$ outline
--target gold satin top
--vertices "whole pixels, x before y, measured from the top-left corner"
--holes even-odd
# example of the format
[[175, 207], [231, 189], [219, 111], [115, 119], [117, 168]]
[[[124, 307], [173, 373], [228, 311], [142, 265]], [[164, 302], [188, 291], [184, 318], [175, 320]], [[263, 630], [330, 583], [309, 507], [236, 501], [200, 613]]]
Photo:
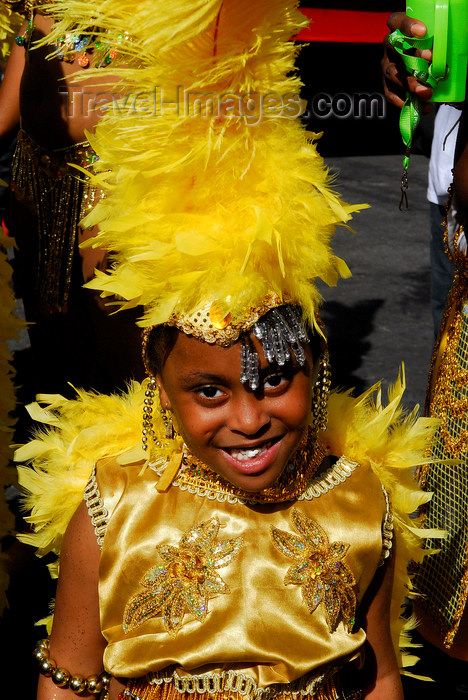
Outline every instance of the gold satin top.
[[157, 476], [151, 468], [140, 474], [142, 464], [122, 466], [112, 459], [98, 463], [95, 482], [92, 477], [85, 494], [102, 547], [99, 590], [102, 632], [108, 643], [104, 658], [105, 670], [118, 677], [137, 677], [154, 672], [156, 680], [174, 672], [180, 677], [208, 672], [215, 675], [234, 671], [245, 675], [258, 688], [294, 681], [326, 664], [340, 664], [358, 656], [366, 637], [354, 613], [375, 573], [382, 554], [382, 526], [389, 506], [380, 482], [371, 469], [342, 458], [325, 473], [317, 474], [302, 494], [293, 501], [265, 504], [247, 504], [227, 493], [206, 491], [206, 481], [195, 487], [191, 478], [189, 486], [178, 478], [165, 494], [155, 491]]

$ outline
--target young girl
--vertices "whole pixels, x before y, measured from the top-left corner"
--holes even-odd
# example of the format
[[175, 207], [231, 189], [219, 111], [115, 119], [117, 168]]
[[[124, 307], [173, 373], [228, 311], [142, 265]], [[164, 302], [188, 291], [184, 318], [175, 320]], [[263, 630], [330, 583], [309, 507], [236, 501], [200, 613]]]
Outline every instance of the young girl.
[[[154, 378], [143, 389], [136, 385], [127, 397], [104, 397], [83, 394], [78, 402], [51, 399], [51, 411], [35, 416], [53, 424], [55, 411], [59, 411], [61, 430], [39, 439], [38, 473], [45, 468], [56, 480], [46, 510], [56, 511], [58, 501], [80, 501], [69, 481], [85, 473], [95, 457], [98, 461], [64, 538], [50, 648], [37, 651], [43, 673], [38, 698], [72, 697], [76, 676], [87, 679], [90, 690], [104, 667], [111, 676], [110, 697], [178, 698], [180, 693], [258, 697], [298, 694], [321, 698], [349, 697], [401, 698], [398, 667], [390, 634], [390, 605], [396, 553], [392, 544], [393, 508], [402, 500], [394, 475], [409, 466], [405, 449], [425, 445], [431, 430], [412, 419], [404, 425], [396, 397], [387, 410], [373, 406], [371, 393], [355, 401], [348, 394], [331, 396], [329, 429], [323, 433], [327, 374], [318, 336], [307, 341], [297, 307], [279, 306], [265, 315], [229, 347], [210, 344], [169, 326], [156, 327], [147, 334], [146, 358]], [[281, 337], [291, 357], [281, 365], [277, 356], [268, 361], [265, 346], [256, 336], [266, 329], [266, 335]], [[134, 449], [141, 434], [141, 408], [144, 412], [143, 443], [153, 454], [147, 469]], [[254, 377], [245, 382], [242, 355], [247, 346]], [[403, 578], [407, 547], [399, 540], [398, 575]], [[22, 480], [28, 486], [38, 478], [24, 468]], [[412, 504], [420, 498], [408, 472], [406, 486], [413, 489]], [[287, 342], [283, 327], [295, 331], [294, 341]], [[167, 471], [179, 469], [169, 488]], [[178, 427], [174, 438], [164, 420]], [[386, 432], [392, 423], [398, 438]]]
[[[347, 267], [332, 254], [328, 242], [337, 224], [348, 222], [352, 210], [331, 189], [325, 167], [299, 122], [277, 112], [300, 87], [293, 71], [295, 48], [289, 40], [304, 23], [293, 2], [209, 0], [165, 4], [158, 13], [154, 3], [118, 0], [94, 20], [111, 34], [119, 23], [130, 31], [129, 62], [138, 54], [138, 65], [123, 66], [121, 88], [139, 95], [150, 85], [163, 85], [167, 101], [184, 85], [185, 94], [203, 91], [222, 102], [220, 113], [195, 117], [174, 109], [159, 119], [122, 110], [100, 122], [92, 141], [100, 159], [99, 181], [109, 194], [93, 213], [101, 231], [95, 242], [117, 252], [110, 275], [99, 275], [92, 285], [123, 299], [124, 306], [145, 305], [143, 353], [149, 376], [142, 386], [134, 382], [126, 395], [106, 396], [80, 392], [76, 401], [43, 395], [31, 410], [33, 417], [51, 427], [18, 451], [17, 458], [34, 464], [19, 470], [36, 534], [25, 538], [43, 553], [62, 548], [52, 636], [35, 650], [41, 669], [38, 700], [69, 699], [76, 692], [126, 699], [292, 698], [402, 700], [397, 658], [400, 605], [409, 591], [405, 561], [418, 554], [418, 525], [408, 517], [425, 497], [412, 479], [413, 466], [423, 461], [433, 430], [432, 422], [405, 415], [399, 404], [403, 388], [399, 379], [385, 408], [376, 387], [356, 400], [347, 393], [330, 395], [326, 345], [318, 313], [317, 276], [332, 284]], [[91, 10], [80, 5], [82, 26], [92, 26]], [[240, 111], [247, 92], [252, 98], [248, 117]], [[265, 96], [274, 97], [276, 111], [267, 115]]]

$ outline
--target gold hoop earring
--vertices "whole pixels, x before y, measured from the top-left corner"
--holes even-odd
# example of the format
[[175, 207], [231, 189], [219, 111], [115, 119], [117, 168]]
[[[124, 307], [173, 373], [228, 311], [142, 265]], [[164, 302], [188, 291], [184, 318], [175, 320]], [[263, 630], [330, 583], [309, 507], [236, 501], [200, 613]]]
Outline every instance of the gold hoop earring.
[[327, 410], [328, 404], [328, 395], [331, 382], [330, 371], [329, 354], [326, 350], [321, 356], [318, 374], [313, 390], [312, 404], [313, 424], [317, 432], [327, 430], [328, 414]]

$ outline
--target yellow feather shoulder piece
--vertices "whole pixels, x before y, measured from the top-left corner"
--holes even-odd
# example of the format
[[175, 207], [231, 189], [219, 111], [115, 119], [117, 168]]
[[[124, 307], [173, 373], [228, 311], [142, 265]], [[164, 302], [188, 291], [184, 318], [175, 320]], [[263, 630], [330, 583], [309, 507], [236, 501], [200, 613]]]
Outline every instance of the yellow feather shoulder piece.
[[392, 508], [394, 533], [395, 571], [391, 610], [392, 637], [401, 670], [412, 666], [418, 659], [407, 651], [411, 645], [407, 632], [414, 623], [401, 617], [405, 598], [411, 598], [413, 589], [407, 566], [410, 561], [419, 561], [431, 551], [424, 549], [425, 537], [444, 537], [444, 532], [424, 529], [421, 518], [416, 516], [419, 506], [431, 499], [431, 494], [423, 491], [415, 479], [415, 468], [419, 465], [428, 463], [433, 436], [438, 424], [437, 419], [417, 417], [418, 407], [408, 414], [401, 402], [405, 386], [403, 369], [396, 382], [388, 391], [388, 404], [383, 404], [380, 384], [376, 384], [360, 396], [354, 398], [350, 392], [333, 392], [329, 397], [328, 428], [322, 437], [329, 447], [331, 453], [337, 455], [345, 454], [348, 458], [371, 467], [387, 491]]
[[[30, 512], [26, 519], [34, 525], [34, 533], [20, 536], [21, 540], [36, 547], [40, 557], [50, 551], [59, 552], [63, 535], [73, 514], [83, 499], [83, 490], [97, 461], [102, 458], [118, 457], [125, 462], [147, 461], [147, 456], [141, 447], [142, 427], [142, 410], [147, 384], [146, 380], [142, 385], [134, 381], [129, 387], [128, 393], [106, 395], [78, 390], [76, 400], [68, 400], [59, 395], [39, 395], [36, 402], [27, 407], [31, 417], [42, 426], [30, 442], [18, 448], [15, 453], [15, 462], [30, 464], [18, 468], [18, 481], [24, 492], [24, 508]], [[155, 399], [154, 410], [154, 429], [161, 442], [160, 447], [150, 455], [157, 461], [165, 459], [169, 452], [169, 442], [164, 440], [164, 424], [159, 411], [159, 403]]]

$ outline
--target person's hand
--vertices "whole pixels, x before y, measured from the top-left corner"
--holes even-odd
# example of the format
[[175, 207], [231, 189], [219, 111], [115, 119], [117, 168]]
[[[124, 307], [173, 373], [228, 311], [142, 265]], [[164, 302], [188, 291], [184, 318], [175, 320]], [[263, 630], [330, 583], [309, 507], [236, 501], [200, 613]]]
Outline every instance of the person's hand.
[[[385, 97], [388, 102], [401, 109], [405, 101], [406, 92], [414, 93], [421, 101], [426, 102], [432, 95], [432, 89], [418, 82], [416, 78], [408, 74], [400, 55], [389, 44], [387, 35], [384, 40], [384, 55], [381, 63]], [[407, 16], [404, 12], [396, 12], [389, 17], [387, 24], [391, 32], [397, 29], [407, 37], [424, 37], [427, 31], [425, 25], [420, 21]], [[431, 50], [417, 50], [415, 54], [429, 61], [433, 58]], [[432, 110], [432, 105], [425, 105], [423, 112]]]

